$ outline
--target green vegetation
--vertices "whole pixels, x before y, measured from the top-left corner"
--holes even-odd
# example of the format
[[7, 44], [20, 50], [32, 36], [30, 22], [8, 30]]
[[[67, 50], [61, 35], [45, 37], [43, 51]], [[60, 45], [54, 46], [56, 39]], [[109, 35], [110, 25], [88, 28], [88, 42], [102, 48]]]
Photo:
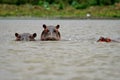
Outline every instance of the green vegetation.
[[45, 17], [54, 18], [58, 18], [56, 17], [63, 18], [86, 18], [86, 14], [89, 13], [91, 14], [91, 18], [120, 18], [120, 0], [0, 0], [0, 16], [3, 17], [13, 16], [18, 17], [25, 16], [36, 17], [40, 17], [47, 18]]

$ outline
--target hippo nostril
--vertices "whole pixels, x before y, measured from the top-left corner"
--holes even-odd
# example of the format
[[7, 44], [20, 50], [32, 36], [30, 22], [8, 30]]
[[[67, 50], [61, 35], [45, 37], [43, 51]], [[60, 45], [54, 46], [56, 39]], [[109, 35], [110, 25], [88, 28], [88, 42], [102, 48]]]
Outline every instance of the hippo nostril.
[[50, 38], [46, 38], [46, 40], [56, 40], [56, 38], [52, 37], [48, 37]]

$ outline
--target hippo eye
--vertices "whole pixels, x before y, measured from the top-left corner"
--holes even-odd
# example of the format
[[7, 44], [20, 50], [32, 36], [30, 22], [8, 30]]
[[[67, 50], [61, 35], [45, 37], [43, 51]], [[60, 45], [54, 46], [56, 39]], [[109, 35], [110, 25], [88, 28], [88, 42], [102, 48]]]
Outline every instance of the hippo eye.
[[50, 31], [47, 29], [46, 28], [45, 33], [48, 33]]
[[46, 31], [49, 32], [49, 30]]
[[54, 30], [55, 33], [58, 31]]
[[20, 34], [18, 37], [19, 38], [21, 38]]
[[29, 38], [32, 38], [32, 36], [29, 36]]

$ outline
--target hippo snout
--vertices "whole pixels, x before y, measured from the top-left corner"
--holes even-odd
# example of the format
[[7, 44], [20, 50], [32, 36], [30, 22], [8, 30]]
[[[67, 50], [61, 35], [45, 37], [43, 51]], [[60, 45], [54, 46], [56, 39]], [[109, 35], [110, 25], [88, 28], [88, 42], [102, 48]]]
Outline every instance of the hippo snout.
[[52, 41], [57, 40], [57, 39], [53, 37], [49, 37], [45, 39], [47, 40], [51, 40]]

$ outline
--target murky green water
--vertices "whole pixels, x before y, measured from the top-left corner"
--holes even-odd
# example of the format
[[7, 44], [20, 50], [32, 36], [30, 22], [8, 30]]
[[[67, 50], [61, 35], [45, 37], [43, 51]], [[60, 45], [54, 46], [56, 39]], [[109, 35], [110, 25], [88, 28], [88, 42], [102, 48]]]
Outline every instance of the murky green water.
[[[120, 43], [113, 42], [109, 43], [98, 43], [96, 42], [97, 40], [100, 36], [109, 37], [116, 40], [120, 41], [120, 20], [0, 20], [0, 43], [1, 41], [0, 48], [0, 80], [119, 80], [120, 78]], [[59, 24], [60, 26], [60, 30], [62, 37], [61, 41], [40, 41], [40, 34], [43, 30], [42, 26], [43, 24], [50, 25], [55, 25]], [[28, 42], [22, 41], [18, 42], [14, 41], [15, 39], [15, 35], [14, 37], [15, 32], [22, 33], [27, 32], [32, 33], [36, 32], [38, 34], [35, 42], [33, 41]]]

